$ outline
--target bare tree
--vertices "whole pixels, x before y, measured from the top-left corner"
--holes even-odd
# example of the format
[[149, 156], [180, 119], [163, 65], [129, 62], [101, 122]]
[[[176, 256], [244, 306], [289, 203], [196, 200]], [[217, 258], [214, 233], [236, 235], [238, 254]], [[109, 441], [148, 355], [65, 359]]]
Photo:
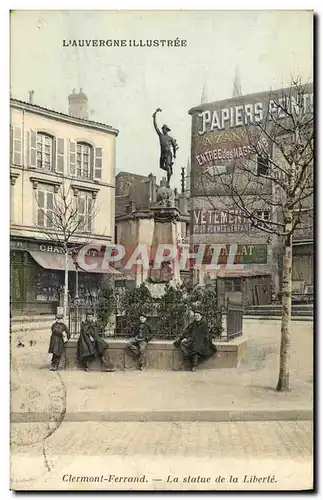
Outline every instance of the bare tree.
[[91, 232], [91, 224], [98, 211], [94, 201], [91, 197], [85, 198], [76, 196], [70, 186], [64, 181], [59, 187], [53, 190], [44, 190], [38, 189], [35, 194], [36, 198], [37, 209], [36, 224], [39, 231], [50, 241], [62, 249], [65, 257], [65, 262], [64, 297], [63, 304], [64, 318], [66, 321], [68, 306], [68, 294], [69, 284], [68, 280], [69, 260], [69, 255], [71, 251], [78, 250], [90, 240], [85, 236]]
[[291, 337], [290, 339], [293, 246], [293, 236], [297, 230], [306, 230], [312, 227], [313, 204], [314, 119], [313, 114], [313, 103], [311, 85], [302, 85], [300, 80], [295, 80], [290, 88], [275, 92], [268, 96], [268, 101], [262, 120], [257, 123], [248, 124], [248, 116], [244, 117], [244, 126], [240, 131], [240, 139], [247, 148], [241, 156], [237, 151], [237, 158], [223, 171], [223, 161], [219, 169], [214, 163], [201, 174], [201, 181], [205, 189], [205, 193], [211, 205], [215, 208], [213, 199], [210, 195], [215, 182], [221, 185], [223, 202], [227, 209], [238, 208], [244, 219], [249, 222], [254, 229], [267, 233], [272, 237], [276, 236], [281, 245], [283, 254], [282, 285], [281, 295], [282, 303], [280, 358], [280, 367], [277, 391], [287, 391], [290, 387], [290, 372], [289, 368]]

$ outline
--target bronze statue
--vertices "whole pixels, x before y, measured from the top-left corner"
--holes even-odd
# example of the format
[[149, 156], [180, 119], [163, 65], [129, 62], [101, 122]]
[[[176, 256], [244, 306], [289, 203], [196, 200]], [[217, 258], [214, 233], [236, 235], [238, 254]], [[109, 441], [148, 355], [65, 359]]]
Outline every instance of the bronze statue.
[[172, 138], [168, 133], [172, 130], [166, 125], [162, 125], [162, 131], [158, 128], [156, 118], [157, 113], [163, 111], [158, 107], [153, 114], [153, 121], [154, 127], [159, 137], [161, 151], [160, 160], [160, 168], [167, 172], [167, 185], [169, 188], [170, 179], [173, 173], [172, 167], [174, 163], [173, 159], [177, 158], [176, 157], [176, 151], [179, 149], [176, 139]]

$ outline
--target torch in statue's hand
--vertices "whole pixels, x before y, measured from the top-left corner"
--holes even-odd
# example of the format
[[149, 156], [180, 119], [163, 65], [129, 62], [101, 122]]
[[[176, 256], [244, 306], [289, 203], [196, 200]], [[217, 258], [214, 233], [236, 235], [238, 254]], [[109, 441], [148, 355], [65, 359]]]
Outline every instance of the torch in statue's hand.
[[156, 116], [157, 113], [162, 111], [161, 108], [157, 108], [153, 115], [154, 116]]

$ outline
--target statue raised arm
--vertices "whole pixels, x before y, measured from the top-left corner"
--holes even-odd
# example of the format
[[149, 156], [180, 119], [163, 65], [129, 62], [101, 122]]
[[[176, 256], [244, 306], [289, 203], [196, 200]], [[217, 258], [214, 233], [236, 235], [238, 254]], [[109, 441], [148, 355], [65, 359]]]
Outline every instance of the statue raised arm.
[[157, 113], [163, 111], [159, 108], [157, 108], [155, 112], [153, 114], [153, 121], [154, 127], [158, 135], [162, 135], [162, 133], [158, 127], [156, 117]]
[[171, 130], [167, 125], [163, 125], [161, 131], [158, 127], [156, 117], [157, 113], [163, 111], [158, 107], [153, 114], [153, 124], [157, 134], [158, 134], [160, 143], [160, 168], [167, 172], [167, 184], [169, 188], [170, 179], [173, 173], [172, 167], [174, 163], [173, 158], [176, 159], [176, 152], [179, 147], [178, 146], [177, 141], [168, 134]]

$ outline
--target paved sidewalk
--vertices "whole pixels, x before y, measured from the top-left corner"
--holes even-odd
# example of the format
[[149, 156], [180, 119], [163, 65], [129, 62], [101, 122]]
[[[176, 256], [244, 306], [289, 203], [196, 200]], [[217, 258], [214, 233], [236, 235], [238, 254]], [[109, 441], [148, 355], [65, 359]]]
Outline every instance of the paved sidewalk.
[[[12, 359], [12, 412], [45, 412], [47, 388], [61, 380], [66, 391], [66, 419], [75, 420], [110, 420], [138, 420], [142, 419], [153, 420], [159, 411], [161, 421], [171, 419], [165, 413], [182, 412], [183, 420], [192, 419], [203, 420], [208, 418], [205, 412], [211, 411], [214, 420], [243, 419], [241, 412], [249, 419], [266, 419], [309, 418], [312, 409], [313, 387], [313, 337], [312, 326], [301, 323], [292, 325], [291, 382], [291, 391], [287, 393], [279, 393], [275, 391], [278, 377], [280, 326], [278, 321], [276, 324], [246, 325], [246, 336], [248, 340], [248, 347], [243, 361], [238, 369], [203, 370], [203, 366], [194, 373], [148, 370], [143, 372], [133, 371], [107, 373], [97, 372], [70, 371], [48, 372], [49, 358], [47, 351], [47, 343], [43, 341], [32, 347], [13, 348]], [[261, 413], [247, 416], [247, 412], [257, 411]], [[214, 417], [214, 411], [227, 413]], [[275, 415], [276, 411], [284, 413]]]
[[[36, 346], [12, 349], [11, 409], [12, 413], [12, 487], [19, 489], [127, 490], [211, 490], [308, 489], [312, 487], [312, 427], [313, 359], [313, 327], [303, 322], [292, 324], [291, 381], [292, 391], [280, 394], [275, 391], [278, 375], [280, 326], [278, 322], [258, 323], [246, 322], [247, 351], [239, 369], [198, 370], [194, 373], [151, 370], [107, 373], [75, 371], [49, 372], [48, 340], [38, 339]], [[105, 475], [144, 477], [145, 483], [126, 484], [107, 481], [99, 484], [67, 482], [62, 478], [86, 475], [92, 476]], [[209, 484], [187, 483], [186, 478], [202, 476], [212, 478]], [[273, 482], [268, 485], [249, 481], [250, 476], [267, 477], [269, 474]], [[179, 476], [178, 484], [168, 477]], [[217, 482], [220, 476], [224, 478], [224, 482]], [[231, 477], [236, 477], [238, 482], [232, 482]]]

